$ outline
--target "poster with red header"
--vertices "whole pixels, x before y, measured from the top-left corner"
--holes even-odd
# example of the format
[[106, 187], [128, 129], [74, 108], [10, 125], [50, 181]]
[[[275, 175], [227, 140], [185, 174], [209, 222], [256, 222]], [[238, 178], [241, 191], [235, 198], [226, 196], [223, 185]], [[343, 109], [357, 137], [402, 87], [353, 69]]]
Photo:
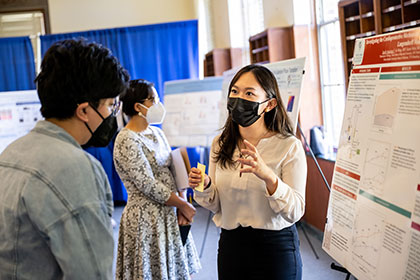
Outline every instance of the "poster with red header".
[[323, 242], [323, 249], [359, 279], [420, 280], [420, 28], [407, 30], [356, 40], [353, 61], [353, 67], [350, 78], [340, 139], [330, 196]]

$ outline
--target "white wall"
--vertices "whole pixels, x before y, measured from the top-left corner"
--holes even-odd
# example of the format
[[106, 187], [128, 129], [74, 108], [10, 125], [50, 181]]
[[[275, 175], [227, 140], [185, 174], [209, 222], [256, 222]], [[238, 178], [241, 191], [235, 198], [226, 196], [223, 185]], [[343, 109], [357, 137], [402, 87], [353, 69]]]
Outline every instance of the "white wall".
[[188, 20], [197, 18], [196, 5], [195, 0], [48, 0], [51, 28], [51, 33], [61, 33], [100, 29], [108, 28], [121, 27], [150, 24], [166, 22]]
[[294, 23], [294, 19], [293, 12], [294, 14], [293, 5], [293, 0], [263, 0], [264, 18], [264, 22], [265, 28], [274, 27], [279, 27], [292, 26]]
[[229, 21], [228, 0], [210, 0], [211, 18], [211, 23], [212, 27], [211, 29], [213, 33], [213, 41], [214, 39], [213, 46], [215, 48], [226, 48], [230, 47], [230, 34]]
[[[213, 48], [226, 48], [230, 47], [230, 37], [228, 1], [237, 1], [235, 0], [206, 0], [210, 1], [211, 11], [211, 21], [210, 21], [213, 38]], [[264, 28], [291, 26], [294, 24], [293, 7], [293, 0], [263, 0], [264, 20]]]

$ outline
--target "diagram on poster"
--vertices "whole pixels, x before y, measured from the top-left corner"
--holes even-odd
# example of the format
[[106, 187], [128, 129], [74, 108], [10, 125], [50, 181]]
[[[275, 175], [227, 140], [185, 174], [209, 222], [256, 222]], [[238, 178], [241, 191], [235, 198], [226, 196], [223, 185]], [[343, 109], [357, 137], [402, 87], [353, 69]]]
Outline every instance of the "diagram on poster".
[[381, 92], [377, 95], [375, 104], [374, 115], [373, 130], [380, 132], [391, 133], [394, 125], [394, 121], [397, 114], [400, 96], [401, 94], [401, 86], [396, 87], [392, 87], [388, 89], [382, 85], [381, 87], [378, 87]]
[[356, 104], [349, 107], [350, 114], [346, 114], [343, 123], [339, 146], [348, 159], [351, 159], [356, 156], [360, 155], [359, 124], [360, 119], [362, 111], [362, 104]]

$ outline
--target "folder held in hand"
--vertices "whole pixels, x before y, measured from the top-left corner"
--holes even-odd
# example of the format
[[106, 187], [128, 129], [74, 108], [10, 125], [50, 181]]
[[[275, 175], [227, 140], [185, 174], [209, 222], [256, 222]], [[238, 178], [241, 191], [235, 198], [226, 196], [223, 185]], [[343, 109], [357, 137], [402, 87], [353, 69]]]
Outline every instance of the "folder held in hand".
[[189, 187], [188, 179], [188, 175], [191, 169], [186, 147], [181, 147], [176, 149], [171, 152], [172, 159], [171, 166], [171, 171], [175, 179], [176, 185], [178, 190], [180, 191], [184, 190]]

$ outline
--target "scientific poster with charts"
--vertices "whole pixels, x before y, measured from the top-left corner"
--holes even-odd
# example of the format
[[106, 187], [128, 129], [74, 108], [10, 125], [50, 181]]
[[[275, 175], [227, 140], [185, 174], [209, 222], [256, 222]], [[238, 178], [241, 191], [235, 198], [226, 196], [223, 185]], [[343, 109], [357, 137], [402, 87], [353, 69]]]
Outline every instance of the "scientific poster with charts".
[[343, 122], [328, 208], [327, 220], [322, 248], [359, 279], [404, 280], [420, 280], [420, 28], [356, 40], [353, 61], [354, 66], [351, 73]]
[[302, 58], [292, 59], [268, 64], [264, 65], [273, 72], [277, 80], [283, 104], [290, 119], [292, 124], [293, 130], [295, 133], [297, 127], [298, 117], [300, 105], [300, 97], [306, 57]]
[[29, 90], [27, 91], [18, 91], [0, 92], [0, 153], [13, 141], [29, 132], [35, 125], [38, 120], [43, 119], [40, 112], [41, 105], [36, 90]]
[[[296, 132], [300, 102], [300, 98], [305, 62], [305, 57], [302, 58], [292, 59], [266, 64], [263, 65], [271, 70], [275, 76], [278, 84], [282, 101], [286, 111], [291, 121], [294, 132]], [[228, 115], [226, 107], [227, 105], [227, 97], [229, 85], [233, 77], [239, 69], [224, 71], [223, 78], [224, 76], [223, 85], [223, 97], [222, 101], [225, 109], [221, 111], [221, 124], [223, 125]]]
[[169, 143], [172, 147], [183, 146], [191, 147], [196, 146], [202, 146], [207, 147], [211, 146], [212, 141], [215, 136], [220, 133], [220, 126], [219, 122], [220, 118], [220, 106], [223, 79], [220, 77], [213, 77], [200, 80], [182, 80], [166, 82], [164, 88], [164, 103], [167, 113], [162, 126]]

